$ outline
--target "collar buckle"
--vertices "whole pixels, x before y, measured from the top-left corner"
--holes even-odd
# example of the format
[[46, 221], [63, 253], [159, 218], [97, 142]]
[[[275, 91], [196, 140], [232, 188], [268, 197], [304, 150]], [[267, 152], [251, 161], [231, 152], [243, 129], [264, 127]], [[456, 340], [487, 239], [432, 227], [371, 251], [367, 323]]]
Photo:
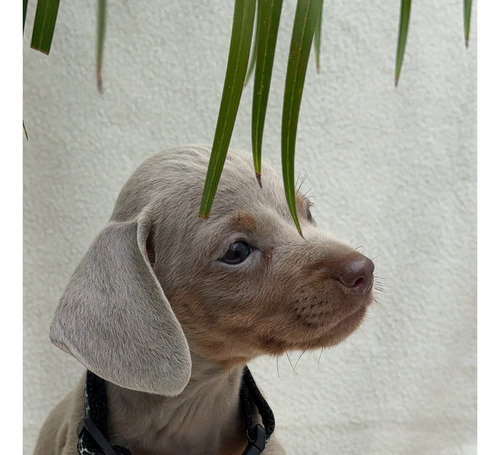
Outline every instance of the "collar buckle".
[[258, 423], [251, 431], [256, 436], [252, 437], [247, 430], [247, 437], [249, 442], [245, 450], [242, 455], [260, 455], [264, 451], [266, 443], [266, 433], [263, 427]]

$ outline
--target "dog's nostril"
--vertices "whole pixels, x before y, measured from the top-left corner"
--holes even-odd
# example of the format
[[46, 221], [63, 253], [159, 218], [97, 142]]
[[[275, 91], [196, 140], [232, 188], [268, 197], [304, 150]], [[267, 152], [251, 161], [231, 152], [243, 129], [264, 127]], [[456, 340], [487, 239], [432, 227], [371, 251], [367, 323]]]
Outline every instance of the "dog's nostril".
[[373, 279], [374, 263], [362, 254], [357, 254], [346, 259], [335, 269], [334, 278], [339, 281], [346, 287], [353, 290], [358, 294], [364, 294], [371, 288]]
[[351, 286], [348, 287], [359, 287], [363, 286], [363, 285], [366, 281], [367, 280], [363, 277], [359, 277]]

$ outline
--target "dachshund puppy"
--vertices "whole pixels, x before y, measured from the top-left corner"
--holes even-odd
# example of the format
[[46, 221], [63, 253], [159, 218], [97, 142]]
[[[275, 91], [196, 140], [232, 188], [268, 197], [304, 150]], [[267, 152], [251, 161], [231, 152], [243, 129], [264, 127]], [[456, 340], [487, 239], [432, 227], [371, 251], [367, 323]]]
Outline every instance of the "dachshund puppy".
[[[34, 455], [120, 454], [145, 455], [194, 455], [285, 454], [284, 448], [268, 430], [269, 420], [257, 409], [260, 398], [255, 394], [254, 421], [266, 428], [264, 449], [252, 446], [242, 411], [242, 393], [247, 363], [258, 355], [279, 355], [291, 350], [308, 350], [335, 345], [352, 333], [360, 324], [372, 299], [374, 265], [369, 259], [315, 226], [308, 199], [297, 192], [296, 201], [304, 237], [299, 236], [287, 206], [281, 180], [268, 166], [263, 168], [261, 188], [254, 175], [251, 156], [230, 150], [209, 219], [202, 219], [198, 215], [210, 148], [186, 147], [158, 154], [141, 165], [123, 187], [108, 225], [101, 231], [74, 272], [56, 310], [49, 336], [54, 344], [75, 357], [89, 371], [71, 393], [51, 412], [41, 431]], [[101, 428], [89, 417], [104, 410]], [[90, 411], [92, 399], [97, 410]]]

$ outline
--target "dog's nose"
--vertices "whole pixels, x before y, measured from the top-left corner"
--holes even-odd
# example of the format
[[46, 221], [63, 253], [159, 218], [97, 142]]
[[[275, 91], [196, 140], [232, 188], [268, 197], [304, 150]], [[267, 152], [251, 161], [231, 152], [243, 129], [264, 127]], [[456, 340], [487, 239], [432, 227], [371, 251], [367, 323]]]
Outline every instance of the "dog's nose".
[[357, 294], [362, 295], [367, 293], [371, 289], [373, 282], [374, 263], [370, 259], [359, 253], [358, 252], [355, 256], [350, 256], [342, 261], [334, 270], [334, 278], [347, 288], [349, 288]]

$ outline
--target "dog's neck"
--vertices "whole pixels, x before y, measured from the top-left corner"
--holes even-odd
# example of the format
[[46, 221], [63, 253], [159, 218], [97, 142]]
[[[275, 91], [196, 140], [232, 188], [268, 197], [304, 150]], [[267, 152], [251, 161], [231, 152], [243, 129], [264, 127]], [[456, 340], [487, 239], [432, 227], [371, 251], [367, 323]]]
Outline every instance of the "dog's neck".
[[224, 371], [216, 365], [192, 354], [192, 374], [189, 382], [181, 394], [175, 397], [168, 397], [133, 391], [108, 383], [107, 388], [109, 409], [108, 414], [110, 441], [114, 444], [122, 445], [130, 449], [134, 455], [203, 454], [223, 455], [222, 447], [226, 448], [228, 453], [242, 453], [246, 442], [244, 426], [240, 417], [239, 392], [243, 367], [236, 367], [229, 371]]

